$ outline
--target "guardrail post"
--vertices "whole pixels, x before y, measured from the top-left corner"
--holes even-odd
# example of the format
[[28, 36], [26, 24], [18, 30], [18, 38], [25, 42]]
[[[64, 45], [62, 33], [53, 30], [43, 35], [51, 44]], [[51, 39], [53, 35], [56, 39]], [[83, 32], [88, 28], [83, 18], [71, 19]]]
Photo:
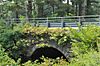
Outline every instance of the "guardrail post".
[[79, 16], [79, 21], [81, 27], [82, 25], [81, 16], [80, 18]]
[[48, 24], [46, 24], [48, 28], [50, 26], [48, 20], [48, 16], [46, 21], [48, 21], [46, 23]]
[[99, 16], [99, 26], [100, 24], [100, 14]]
[[64, 21], [62, 17], [61, 19], [61, 28], [65, 27], [64, 26]]
[[37, 20], [36, 27], [39, 27], [39, 22]]

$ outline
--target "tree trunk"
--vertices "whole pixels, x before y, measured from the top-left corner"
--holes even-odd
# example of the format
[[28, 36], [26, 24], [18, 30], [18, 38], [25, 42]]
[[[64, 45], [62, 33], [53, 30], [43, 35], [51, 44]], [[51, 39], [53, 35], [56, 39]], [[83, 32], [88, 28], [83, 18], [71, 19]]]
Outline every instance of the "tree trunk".
[[55, 9], [55, 5], [53, 3], [52, 8], [52, 16], [54, 16]]
[[91, 4], [90, 0], [87, 0], [87, 4], [86, 13], [88, 15], [90, 15], [90, 10], [89, 10], [91, 6]]
[[84, 0], [83, 4], [82, 5], [82, 11], [81, 15], [83, 16], [86, 15], [86, 10], [87, 0]]
[[68, 4], [67, 11], [67, 15], [69, 15], [69, 0], [67, 0], [67, 6]]
[[38, 4], [38, 17], [43, 17], [43, 4]]
[[32, 0], [28, 0], [27, 11], [28, 20], [30, 18], [32, 18]]
[[86, 15], [86, 8], [87, 0], [85, 0], [81, 3], [79, 3], [79, 16], [83, 16]]
[[82, 9], [82, 5], [83, 4], [79, 3], [79, 16], [82, 16], [82, 11], [83, 7]]
[[16, 15], [16, 22], [20, 21], [19, 20], [19, 17], [17, 9], [15, 13]]
[[16, 7], [15, 12], [16, 16], [14, 17], [17, 19], [15, 19], [18, 24], [19, 20], [19, 16], [18, 7], [18, 3], [16, 1]]
[[72, 1], [72, 5], [73, 11], [74, 16], [78, 15], [76, 13], [76, 6], [74, 1]]
[[79, 4], [76, 3], [76, 15], [79, 16]]

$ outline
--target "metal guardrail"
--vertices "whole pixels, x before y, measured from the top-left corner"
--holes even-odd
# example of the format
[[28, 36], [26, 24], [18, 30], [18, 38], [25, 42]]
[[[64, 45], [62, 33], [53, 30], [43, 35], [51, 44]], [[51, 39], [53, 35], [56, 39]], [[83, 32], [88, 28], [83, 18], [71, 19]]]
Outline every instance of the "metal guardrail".
[[13, 23], [17, 23], [28, 22], [32, 25], [34, 26], [38, 26], [51, 27], [69, 27], [67, 26], [73, 27], [77, 27], [78, 25], [76, 24], [80, 24], [81, 26], [85, 26], [89, 24], [93, 24], [99, 26], [100, 26], [100, 15], [93, 15], [89, 16], [74, 16], [60, 17], [54, 17], [40, 18], [30, 18], [26, 19], [28, 18], [20, 19], [22, 18], [19, 19], [13, 18], [5, 21], [8, 23], [12, 24]]

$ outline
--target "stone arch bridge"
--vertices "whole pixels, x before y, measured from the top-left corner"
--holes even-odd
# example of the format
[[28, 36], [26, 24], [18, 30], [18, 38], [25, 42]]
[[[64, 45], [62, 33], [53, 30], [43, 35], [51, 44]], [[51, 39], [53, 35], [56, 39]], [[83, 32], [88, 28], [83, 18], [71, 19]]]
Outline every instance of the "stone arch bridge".
[[[31, 41], [30, 43], [32, 44], [26, 48], [28, 49], [25, 51], [25, 56], [29, 59], [33, 60], [33, 61], [40, 58], [41, 56], [42, 58], [42, 55], [46, 57], [53, 58], [61, 57], [64, 56], [62, 57], [68, 60], [69, 60], [70, 52], [71, 54], [71, 48], [70, 50], [71, 46], [71, 42], [70, 44], [71, 40], [69, 37], [69, 36], [66, 35], [66, 33], [65, 31], [65, 34], [62, 30], [61, 32], [57, 32], [58, 33], [63, 35], [59, 36], [61, 35], [55, 36], [57, 37], [54, 39], [49, 38], [53, 36], [49, 35], [48, 31], [47, 33], [35, 34], [33, 37], [32, 34], [28, 34], [28, 39], [32, 40]], [[64, 44], [62, 44], [60, 45], [58, 41], [61, 40], [63, 43]], [[64, 38], [65, 39], [68, 39], [64, 42], [63, 42], [64, 40], [63, 41], [63, 37], [65, 37], [66, 36], [66, 38]], [[54, 40], [57, 38], [59, 38], [58, 40]], [[56, 33], [56, 32], [54, 32], [55, 35]]]

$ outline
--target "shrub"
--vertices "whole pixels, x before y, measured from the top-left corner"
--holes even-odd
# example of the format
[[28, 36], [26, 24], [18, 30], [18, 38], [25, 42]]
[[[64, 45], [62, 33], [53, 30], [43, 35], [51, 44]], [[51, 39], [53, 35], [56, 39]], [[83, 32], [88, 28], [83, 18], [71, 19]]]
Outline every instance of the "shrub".
[[81, 27], [77, 30], [75, 29], [71, 29], [71, 34], [72, 44], [72, 48], [73, 52], [75, 52], [79, 54], [81, 53], [85, 53], [92, 49], [96, 49], [94, 50], [98, 51], [97, 43], [97, 39], [100, 35], [100, 27], [94, 26], [90, 26], [92, 25], [85, 27], [86, 28]]
[[46, 58], [42, 57], [41, 59], [45, 62], [40, 63], [36, 61], [39, 61], [37, 60], [34, 62], [29, 61], [22, 65], [27, 66], [64, 66], [68, 65], [68, 61], [67, 63], [66, 60], [59, 58], [54, 59]]
[[16, 66], [17, 64], [14, 60], [9, 57], [7, 53], [5, 53], [3, 47], [2, 49], [0, 45], [0, 66]]
[[68, 65], [71, 66], [100, 66], [100, 52], [93, 51], [89, 51], [91, 52], [88, 52], [84, 54], [80, 54], [73, 58], [70, 64]]

